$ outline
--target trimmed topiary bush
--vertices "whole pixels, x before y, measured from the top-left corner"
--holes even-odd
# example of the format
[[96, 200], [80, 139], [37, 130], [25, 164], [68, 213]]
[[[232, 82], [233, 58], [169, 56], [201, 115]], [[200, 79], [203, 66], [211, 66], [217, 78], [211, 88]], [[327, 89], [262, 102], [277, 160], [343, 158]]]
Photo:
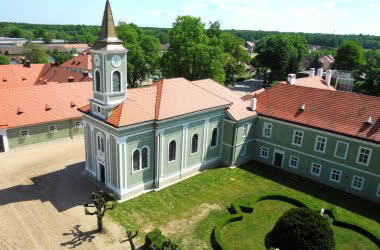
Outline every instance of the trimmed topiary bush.
[[166, 237], [161, 233], [160, 229], [157, 228], [152, 231], [146, 234], [145, 239], [145, 243], [143, 247], [144, 250], [181, 250], [181, 248], [176, 244]]
[[274, 228], [267, 236], [265, 242], [267, 248], [274, 247], [283, 250], [311, 249], [326, 250], [335, 250], [335, 242], [334, 233], [327, 219], [323, 217], [317, 212], [313, 211], [308, 208], [293, 208], [286, 212], [277, 222]]

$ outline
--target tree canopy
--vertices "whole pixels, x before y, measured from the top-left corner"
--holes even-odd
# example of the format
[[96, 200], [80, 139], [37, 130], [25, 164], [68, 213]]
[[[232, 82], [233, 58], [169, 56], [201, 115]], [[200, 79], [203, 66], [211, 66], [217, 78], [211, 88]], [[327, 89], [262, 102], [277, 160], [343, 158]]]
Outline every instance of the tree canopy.
[[54, 51], [49, 51], [48, 54], [55, 59], [55, 61], [56, 65], [60, 65], [64, 63], [72, 58], [74, 54], [74, 51], [72, 51], [69, 53], [61, 53], [56, 49], [52, 50]]
[[365, 64], [364, 51], [362, 47], [356, 42], [347, 40], [348, 41], [344, 41], [342, 45], [338, 48], [337, 53], [335, 57], [335, 61], [333, 65], [333, 68], [340, 70], [347, 70], [351, 71], [357, 69], [358, 69], [363, 65]]
[[380, 51], [368, 51], [366, 54], [366, 64], [361, 66], [358, 70], [354, 71], [353, 75], [355, 79], [354, 87], [353, 91], [364, 94], [376, 96], [380, 97]]
[[268, 68], [270, 71], [269, 79], [265, 77], [264, 82], [266, 85], [270, 85], [276, 80], [281, 80], [286, 79], [287, 74], [292, 73], [296, 73], [299, 68], [301, 63], [305, 57], [307, 53], [307, 46], [306, 41], [303, 37], [299, 36], [291, 35], [274, 35], [263, 38], [257, 43], [256, 52], [258, 54], [252, 63], [255, 67], [263, 67], [266, 74]]
[[145, 80], [149, 75], [155, 75], [157, 70], [159, 69], [160, 49], [160, 45], [158, 39], [151, 35], [143, 33], [140, 28], [133, 24], [128, 24], [122, 21], [117, 27], [117, 33], [119, 38], [124, 42], [124, 46], [129, 50], [128, 55], [128, 87], [133, 88], [140, 86], [141, 82]]
[[9, 60], [8, 60], [7, 56], [5, 56], [1, 54], [0, 55], [0, 65], [5, 65], [9, 64]]
[[23, 52], [27, 60], [30, 60], [31, 63], [38, 64], [46, 64], [49, 62], [48, 59], [48, 55], [45, 50], [42, 50], [39, 45], [33, 44], [29, 44], [27, 45], [26, 45]]

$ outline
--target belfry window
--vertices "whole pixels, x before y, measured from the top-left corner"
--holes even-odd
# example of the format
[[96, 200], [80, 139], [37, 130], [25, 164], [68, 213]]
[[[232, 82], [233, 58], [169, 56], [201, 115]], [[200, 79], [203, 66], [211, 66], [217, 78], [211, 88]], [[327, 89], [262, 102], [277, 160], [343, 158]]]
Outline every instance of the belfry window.
[[121, 90], [121, 75], [119, 71], [114, 71], [116, 72], [113, 72], [112, 76], [113, 88], [113, 92], [120, 92]]
[[95, 86], [96, 84], [95, 88], [96, 86], [96, 91], [99, 92], [101, 91], [101, 87], [100, 87], [101, 85], [100, 84], [101, 80], [100, 73], [99, 71], [96, 71]]

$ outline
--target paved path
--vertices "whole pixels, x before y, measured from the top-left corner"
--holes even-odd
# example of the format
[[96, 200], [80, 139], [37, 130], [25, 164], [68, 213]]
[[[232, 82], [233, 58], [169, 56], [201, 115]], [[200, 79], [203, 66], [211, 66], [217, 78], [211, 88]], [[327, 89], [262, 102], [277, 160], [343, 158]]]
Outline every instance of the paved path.
[[257, 90], [261, 88], [260, 87], [263, 81], [261, 80], [257, 80], [251, 79], [253, 80], [247, 80], [243, 82], [236, 83], [236, 85], [230, 89], [232, 90], [240, 95], [244, 96], [245, 95], [252, 92]]
[[0, 250], [17, 249], [66, 249], [70, 248], [85, 249], [129, 249], [129, 243], [120, 244], [118, 239], [123, 239], [123, 231], [120, 226], [113, 223], [108, 219], [104, 222], [107, 234], [102, 235], [96, 234], [96, 217], [84, 215], [83, 203], [88, 201], [91, 192], [97, 190], [96, 186], [83, 176], [84, 164], [84, 153], [83, 136], [73, 140], [67, 140], [45, 144], [40, 144], [12, 152], [0, 154]]

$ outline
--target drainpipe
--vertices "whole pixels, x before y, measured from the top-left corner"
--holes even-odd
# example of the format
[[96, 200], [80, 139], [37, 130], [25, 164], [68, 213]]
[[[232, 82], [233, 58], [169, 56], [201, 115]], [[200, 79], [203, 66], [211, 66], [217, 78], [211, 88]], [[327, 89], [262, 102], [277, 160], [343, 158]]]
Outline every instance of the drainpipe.
[[235, 156], [235, 151], [236, 137], [236, 133], [237, 135], [236, 131], [238, 124], [236, 124], [238, 123], [234, 124], [233, 135], [232, 150], [231, 155], [231, 166], [233, 166], [235, 162], [234, 158]]
[[73, 139], [72, 126], [72, 121], [74, 120], [70, 119], [70, 124], [69, 135], [71, 139]]

